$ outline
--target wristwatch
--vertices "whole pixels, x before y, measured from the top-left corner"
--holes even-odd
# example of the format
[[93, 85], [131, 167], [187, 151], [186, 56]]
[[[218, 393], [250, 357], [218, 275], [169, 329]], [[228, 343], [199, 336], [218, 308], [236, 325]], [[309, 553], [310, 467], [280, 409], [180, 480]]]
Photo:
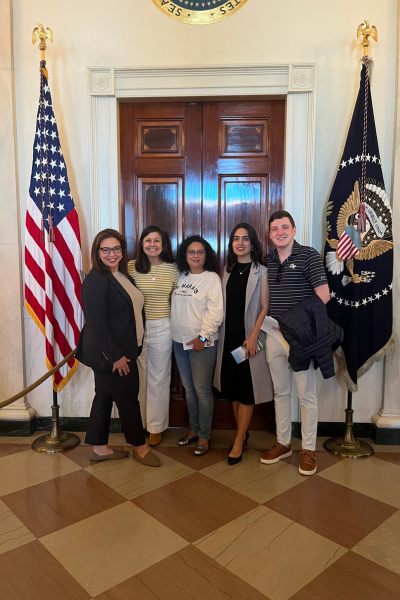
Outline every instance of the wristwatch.
[[199, 338], [201, 342], [205, 343], [206, 341], [206, 337], [199, 335], [198, 338]]

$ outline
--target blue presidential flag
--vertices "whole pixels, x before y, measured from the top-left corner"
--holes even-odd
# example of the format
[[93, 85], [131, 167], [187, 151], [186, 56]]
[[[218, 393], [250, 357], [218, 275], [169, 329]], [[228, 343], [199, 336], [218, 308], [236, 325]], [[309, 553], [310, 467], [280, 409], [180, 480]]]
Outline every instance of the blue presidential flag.
[[346, 383], [350, 391], [357, 391], [357, 380], [376, 362], [382, 359], [394, 343], [392, 332], [392, 287], [393, 265], [392, 210], [385, 190], [370, 91], [371, 59], [365, 56], [362, 65], [360, 87], [342, 158], [327, 207], [325, 258], [331, 297], [327, 307], [330, 318], [344, 329], [345, 335], [344, 342], [339, 352], [344, 362]]

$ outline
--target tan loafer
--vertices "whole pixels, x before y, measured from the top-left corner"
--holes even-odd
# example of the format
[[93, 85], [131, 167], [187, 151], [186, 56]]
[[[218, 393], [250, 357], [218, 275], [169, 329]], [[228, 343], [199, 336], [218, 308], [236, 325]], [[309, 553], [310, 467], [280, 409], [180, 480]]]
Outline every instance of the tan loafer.
[[90, 459], [91, 462], [100, 462], [110, 460], [114, 460], [126, 458], [130, 455], [128, 451], [115, 450], [114, 449], [112, 454], [100, 455], [96, 454], [94, 451]]
[[160, 459], [152, 452], [150, 451], [143, 457], [141, 457], [134, 449], [133, 451], [133, 457], [137, 459], [141, 464], [148, 466], [156, 467], [160, 467], [161, 465]]
[[148, 443], [149, 446], [154, 447], [160, 444], [162, 439], [161, 433], [150, 433]]

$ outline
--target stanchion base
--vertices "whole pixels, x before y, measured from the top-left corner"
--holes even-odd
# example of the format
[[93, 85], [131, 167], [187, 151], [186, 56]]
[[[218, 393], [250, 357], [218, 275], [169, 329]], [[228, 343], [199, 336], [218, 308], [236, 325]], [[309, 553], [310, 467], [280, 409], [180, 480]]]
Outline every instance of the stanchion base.
[[354, 458], [352, 459], [367, 458], [374, 455], [374, 451], [371, 445], [364, 441], [355, 438], [353, 443], [344, 442], [343, 436], [338, 438], [330, 438], [325, 441], [323, 445], [325, 450], [337, 456], [345, 458]]
[[33, 441], [31, 448], [35, 451], [40, 453], [51, 454], [65, 452], [74, 448], [80, 444], [80, 439], [76, 434], [62, 432], [58, 439], [51, 436], [51, 433], [40, 437]]

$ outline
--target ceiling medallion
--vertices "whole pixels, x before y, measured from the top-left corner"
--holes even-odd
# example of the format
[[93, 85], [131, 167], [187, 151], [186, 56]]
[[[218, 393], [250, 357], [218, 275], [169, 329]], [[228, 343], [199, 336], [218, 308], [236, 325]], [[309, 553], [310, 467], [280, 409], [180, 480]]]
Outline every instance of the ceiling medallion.
[[189, 24], [201, 25], [210, 24], [226, 18], [232, 15], [240, 9], [248, 0], [156, 0], [152, 0], [154, 4], [168, 16], [178, 21]]

